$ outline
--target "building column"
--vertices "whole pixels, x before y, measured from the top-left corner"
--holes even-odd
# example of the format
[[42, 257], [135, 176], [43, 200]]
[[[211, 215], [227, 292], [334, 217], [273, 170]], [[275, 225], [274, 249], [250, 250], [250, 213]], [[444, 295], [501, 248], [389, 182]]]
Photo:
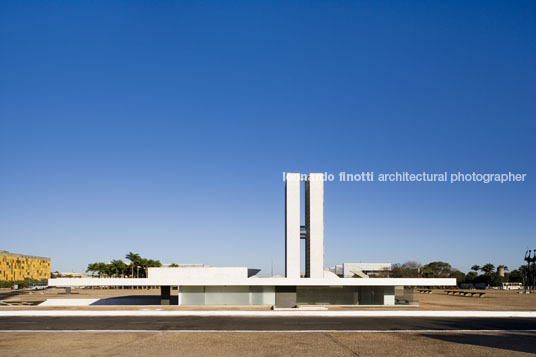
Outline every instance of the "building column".
[[395, 287], [393, 286], [385, 286], [384, 289], [384, 305], [395, 305]]

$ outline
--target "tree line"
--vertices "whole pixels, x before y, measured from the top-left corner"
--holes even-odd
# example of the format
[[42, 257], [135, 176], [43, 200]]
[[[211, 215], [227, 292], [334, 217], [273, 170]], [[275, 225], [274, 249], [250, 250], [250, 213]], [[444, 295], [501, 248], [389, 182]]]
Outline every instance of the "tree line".
[[[138, 253], [129, 252], [124, 258], [131, 262], [127, 263], [119, 259], [110, 261], [109, 263], [97, 262], [88, 264], [86, 272], [91, 272], [93, 276], [95, 273], [100, 277], [119, 277], [142, 278], [147, 277], [149, 267], [161, 267], [162, 265], [159, 260], [148, 259], [141, 257]], [[177, 266], [175, 263], [169, 266]]]
[[[517, 269], [509, 272], [508, 266], [502, 265], [496, 266], [490, 263], [482, 265], [473, 265], [470, 272], [466, 274], [453, 267], [448, 263], [440, 261], [430, 263], [423, 265], [414, 261], [394, 264], [389, 275], [396, 278], [417, 278], [421, 277], [428, 278], [456, 278], [458, 284], [463, 283], [483, 283], [492, 286], [500, 286], [505, 282], [519, 282], [524, 283], [524, 279], [526, 266], [521, 266]], [[504, 277], [499, 273], [504, 271]]]

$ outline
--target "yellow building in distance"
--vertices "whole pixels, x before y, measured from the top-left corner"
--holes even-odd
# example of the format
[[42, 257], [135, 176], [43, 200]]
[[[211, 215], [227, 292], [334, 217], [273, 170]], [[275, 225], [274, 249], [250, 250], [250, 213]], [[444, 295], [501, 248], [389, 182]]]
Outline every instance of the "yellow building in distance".
[[29, 278], [33, 280], [41, 280], [50, 278], [51, 268], [50, 258], [11, 253], [7, 251], [0, 250], [0, 281], [10, 281], [25, 280]]

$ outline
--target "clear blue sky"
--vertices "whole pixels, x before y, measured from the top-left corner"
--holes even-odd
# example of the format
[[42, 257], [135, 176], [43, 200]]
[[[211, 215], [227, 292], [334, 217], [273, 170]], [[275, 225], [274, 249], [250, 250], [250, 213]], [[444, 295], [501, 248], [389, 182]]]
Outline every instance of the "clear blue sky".
[[325, 266], [346, 262], [391, 262], [443, 260], [464, 271], [474, 264], [495, 263], [517, 269], [527, 248], [535, 248], [536, 216], [534, 176], [536, 147], [536, 3], [519, 1], [445, 2], [314, 1], [236, 2], [111, 1], [59, 2], [3, 1], [0, 5], [0, 249], [52, 257], [52, 270], [83, 271], [89, 262], [123, 258], [129, 250], [166, 262], [259, 267], [268, 273], [273, 259], [275, 273], [284, 273], [284, 189], [281, 172], [384, 172], [407, 171], [517, 172], [528, 174], [526, 183], [487, 184], [393, 183], [327, 183], [325, 201]]

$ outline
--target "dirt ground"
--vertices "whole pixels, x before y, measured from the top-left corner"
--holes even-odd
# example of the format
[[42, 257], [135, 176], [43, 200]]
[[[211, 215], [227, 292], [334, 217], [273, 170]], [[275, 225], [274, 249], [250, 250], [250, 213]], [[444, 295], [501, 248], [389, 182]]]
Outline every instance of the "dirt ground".
[[151, 333], [80, 333], [76, 332], [54, 333], [0, 333], [0, 350], [12, 356], [56, 356], [65, 351], [70, 355], [85, 356], [172, 356], [176, 355], [191, 356], [231, 356], [235, 355], [248, 356], [279, 356], [283, 355], [304, 356], [421, 356], [426, 355], [449, 356], [527, 356], [536, 354], [536, 334], [527, 332], [495, 333], [402, 333], [179, 333], [162, 331]]
[[415, 293], [415, 298], [419, 301], [420, 309], [431, 310], [487, 310], [510, 311], [536, 311], [536, 293], [530, 294], [521, 294], [516, 291], [498, 290], [487, 290], [485, 295], [481, 298], [460, 296], [447, 295], [444, 290], [433, 290], [433, 294], [425, 294]]
[[[415, 292], [415, 298], [418, 302], [418, 306], [388, 307], [361, 307], [357, 306], [345, 307], [326, 306], [331, 310], [405, 310], [409, 309], [416, 310], [480, 310], [503, 311], [536, 311], [536, 293], [530, 294], [521, 294], [515, 291], [487, 290], [485, 295], [481, 298], [449, 295], [443, 290], [435, 289], [432, 294], [423, 294]], [[0, 289], [0, 300], [11, 303], [32, 303], [36, 304], [47, 299], [59, 298], [64, 299], [89, 299], [93, 298], [112, 299], [120, 304], [123, 298], [126, 302], [133, 297], [139, 297], [140, 301], [147, 301], [151, 304], [158, 304], [159, 289], [74, 289], [71, 294], [65, 294], [64, 289], [50, 289], [43, 291], [25, 291], [13, 292], [7, 289]], [[155, 305], [164, 310], [245, 310], [268, 310], [271, 306], [169, 306]], [[146, 305], [105, 305], [101, 306], [68, 307], [68, 309], [85, 309], [106, 310], [125, 309], [134, 310], [148, 306]], [[67, 309], [64, 307], [45, 307], [20, 305], [18, 306], [0, 306], [0, 310], [27, 309]], [[177, 291], [172, 292], [176, 295]]]
[[[69, 355], [90, 356], [202, 355], [219, 356], [241, 355], [250, 356], [304, 355], [311, 356], [418, 356], [427, 355], [450, 356], [511, 356], [532, 355], [536, 354], [536, 332], [504, 332], [500, 333], [466, 332], [435, 332], [363, 333], [347, 332], [325, 333], [282, 333], [272, 332], [262, 333], [254, 332], [250, 333], [230, 332], [225, 333], [203, 332], [197, 333], [156, 331], [152, 332], [19, 332], [0, 333], [0, 350], [11, 356], [56, 356], [62, 351], [69, 351]], [[519, 294], [513, 291], [503, 291], [489, 290], [483, 298], [446, 295], [445, 290], [434, 290], [432, 294], [415, 293], [415, 299], [419, 301], [419, 307], [328, 307], [334, 310], [383, 310], [387, 309], [438, 310], [469, 310], [536, 311], [536, 294]], [[0, 299], [11, 301], [43, 301], [50, 298], [89, 299], [93, 298], [112, 299], [135, 296], [144, 297], [159, 296], [159, 289], [146, 290], [106, 289], [75, 289], [72, 294], [67, 294], [61, 289], [51, 289], [40, 292], [21, 292], [13, 294], [10, 290], [0, 291]], [[60, 307], [18, 306], [1, 306], [0, 310], [26, 309], [49, 310], [78, 310], [82, 309], [99, 310], [138, 310], [148, 306], [111, 306]], [[152, 307], [164, 310], [268, 310], [270, 306], [197, 306], [165, 306], [157, 305]]]

